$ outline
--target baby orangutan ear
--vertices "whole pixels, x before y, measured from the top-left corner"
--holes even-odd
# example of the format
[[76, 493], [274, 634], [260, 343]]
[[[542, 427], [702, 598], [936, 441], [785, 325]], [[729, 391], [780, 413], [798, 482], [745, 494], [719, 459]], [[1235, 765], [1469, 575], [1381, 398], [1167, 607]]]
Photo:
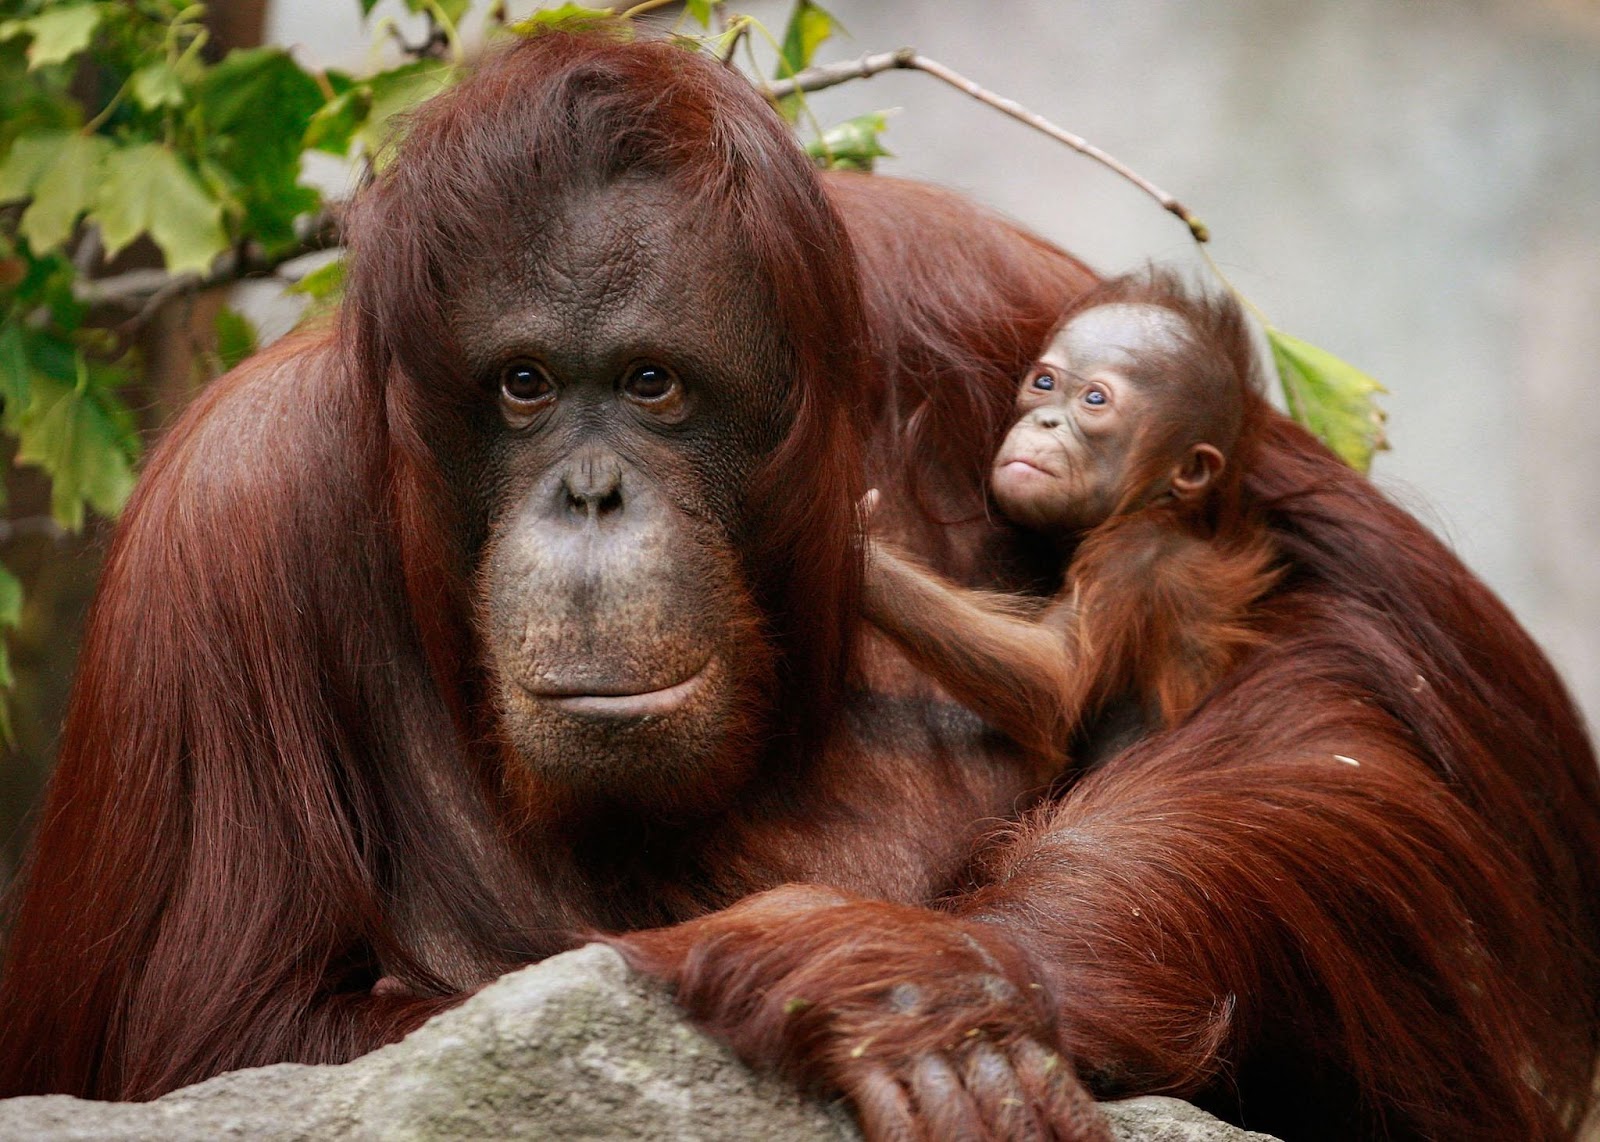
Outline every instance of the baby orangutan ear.
[[1173, 496], [1183, 504], [1192, 505], [1199, 503], [1225, 466], [1225, 458], [1217, 447], [1204, 443], [1197, 443], [1190, 448], [1184, 461], [1174, 469], [1170, 485]]

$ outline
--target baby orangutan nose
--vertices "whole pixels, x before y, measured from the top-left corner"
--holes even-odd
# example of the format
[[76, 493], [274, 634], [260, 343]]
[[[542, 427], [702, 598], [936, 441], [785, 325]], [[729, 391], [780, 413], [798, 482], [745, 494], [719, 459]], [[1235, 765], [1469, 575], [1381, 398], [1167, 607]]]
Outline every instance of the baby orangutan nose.
[[1034, 410], [1026, 416], [1024, 421], [1042, 429], [1053, 430], [1061, 427], [1065, 422], [1065, 415], [1059, 408], [1040, 408]]

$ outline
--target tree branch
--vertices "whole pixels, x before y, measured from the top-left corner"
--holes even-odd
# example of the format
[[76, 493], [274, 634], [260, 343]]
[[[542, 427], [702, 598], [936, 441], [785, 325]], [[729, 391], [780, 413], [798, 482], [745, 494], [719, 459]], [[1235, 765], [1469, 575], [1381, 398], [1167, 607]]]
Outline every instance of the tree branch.
[[41, 536], [59, 542], [67, 537], [68, 533], [51, 516], [29, 516], [16, 519], [0, 519], [0, 545], [8, 544], [19, 538], [34, 536]]
[[272, 272], [288, 261], [341, 244], [342, 234], [339, 218], [333, 210], [324, 210], [298, 226], [299, 240], [294, 245], [268, 255], [252, 242], [217, 256], [207, 274], [189, 272], [175, 276], [162, 269], [135, 269], [105, 279], [79, 279], [73, 286], [75, 298], [84, 305], [113, 307], [131, 313], [119, 330], [127, 338], [147, 324], [164, 303], [181, 294], [228, 285], [248, 277]]
[[[298, 244], [269, 256], [252, 244], [220, 255], [206, 274], [189, 273], [174, 276], [161, 269], [132, 270], [106, 279], [81, 279], [73, 285], [75, 298], [86, 305], [114, 307], [130, 313], [121, 330], [128, 337], [148, 323], [163, 304], [180, 294], [228, 285], [254, 275], [269, 273], [295, 258], [341, 244], [340, 220], [334, 210], [325, 210], [303, 224]], [[818, 91], [892, 70], [919, 70], [1022, 122], [1107, 167], [1146, 193], [1186, 224], [1197, 242], [1209, 241], [1208, 228], [1186, 206], [1106, 152], [1008, 98], [999, 95], [909, 47], [894, 51], [868, 54], [854, 60], [808, 68], [787, 79], [771, 82], [762, 91], [772, 101], [797, 93]]]
[[1183, 221], [1196, 241], [1203, 244], [1209, 240], [1209, 229], [1186, 206], [1110, 154], [1010, 99], [994, 93], [935, 60], [920, 55], [911, 47], [895, 51], [864, 55], [857, 60], [809, 68], [789, 78], [765, 85], [764, 94], [773, 101], [798, 93], [818, 91], [857, 79], [865, 79], [889, 70], [915, 70], [929, 74], [981, 102], [1041, 132], [1105, 166], [1156, 200], [1163, 208]]

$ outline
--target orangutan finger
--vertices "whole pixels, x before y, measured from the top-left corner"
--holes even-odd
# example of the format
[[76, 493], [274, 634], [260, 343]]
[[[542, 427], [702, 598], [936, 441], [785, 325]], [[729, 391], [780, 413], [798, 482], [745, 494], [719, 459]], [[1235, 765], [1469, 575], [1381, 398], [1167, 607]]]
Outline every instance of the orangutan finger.
[[987, 1042], [977, 1042], [965, 1051], [961, 1071], [963, 1081], [989, 1131], [995, 1138], [1019, 1142], [1046, 1142], [1049, 1136], [1008, 1060], [995, 1046]]
[[1091, 1096], [1078, 1080], [1070, 1064], [1060, 1055], [1031, 1040], [1025, 1039], [1012, 1046], [1011, 1053], [1016, 1076], [1055, 1137], [1063, 1142], [1112, 1142], [1110, 1128]]
[[924, 1136], [920, 1128], [907, 1091], [886, 1068], [872, 1065], [853, 1075], [847, 1086], [846, 1092], [855, 1107], [864, 1135], [869, 1142], [923, 1142]]
[[932, 1139], [983, 1139], [989, 1137], [982, 1117], [958, 1074], [942, 1054], [927, 1054], [918, 1059], [912, 1067], [909, 1084], [926, 1132]]

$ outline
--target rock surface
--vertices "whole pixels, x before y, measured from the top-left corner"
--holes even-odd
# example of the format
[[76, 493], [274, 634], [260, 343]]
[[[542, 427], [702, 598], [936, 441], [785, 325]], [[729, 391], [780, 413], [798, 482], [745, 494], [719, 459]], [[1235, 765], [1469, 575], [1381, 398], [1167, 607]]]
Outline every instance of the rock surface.
[[[725, 1048], [687, 1025], [656, 986], [630, 972], [615, 952], [595, 944], [509, 975], [398, 1043], [341, 1066], [278, 1065], [227, 1074], [144, 1104], [96, 1103], [56, 1095], [0, 1101], [0, 1139], [188, 1142], [213, 1139], [288, 1140], [603, 1139], [741, 1140], [812, 1142], [858, 1138], [847, 1111], [802, 1099], [786, 1084], [751, 1073]], [[1268, 1142], [1266, 1136], [1237, 1130], [1180, 1101], [1146, 1097], [1105, 1106], [1119, 1142]]]

